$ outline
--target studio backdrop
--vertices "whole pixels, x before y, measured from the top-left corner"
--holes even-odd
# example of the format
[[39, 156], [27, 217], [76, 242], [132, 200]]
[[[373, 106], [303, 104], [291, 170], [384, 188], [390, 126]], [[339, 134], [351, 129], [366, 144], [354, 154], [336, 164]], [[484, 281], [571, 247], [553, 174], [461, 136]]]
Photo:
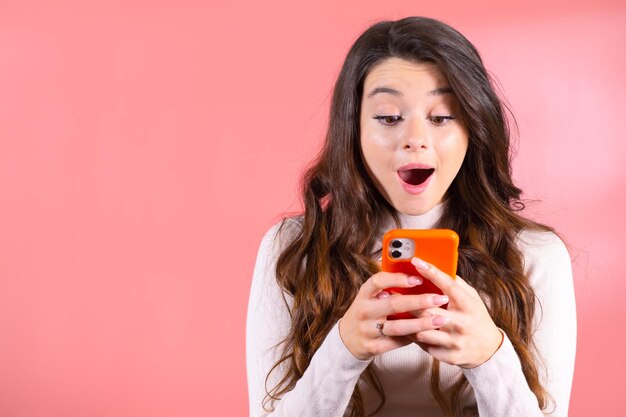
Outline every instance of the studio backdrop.
[[248, 408], [245, 369], [245, 318], [252, 271], [260, 238], [282, 215], [301, 209], [297, 194], [300, 172], [316, 154], [324, 135], [332, 86], [349, 46], [363, 30], [376, 21], [418, 15], [439, 18], [463, 32], [477, 47], [518, 123], [514, 176], [530, 203], [527, 215], [556, 227], [568, 244], [573, 258], [578, 314], [578, 347], [570, 416], [613, 415], [622, 408], [623, 353], [626, 349], [622, 318], [626, 313], [623, 272], [626, 136], [623, 122], [626, 103], [626, 4], [622, 1], [529, 1], [517, 3], [477, 1], [253, 1], [2, 1], [0, 5], [0, 415], [6, 417], [246, 416]]

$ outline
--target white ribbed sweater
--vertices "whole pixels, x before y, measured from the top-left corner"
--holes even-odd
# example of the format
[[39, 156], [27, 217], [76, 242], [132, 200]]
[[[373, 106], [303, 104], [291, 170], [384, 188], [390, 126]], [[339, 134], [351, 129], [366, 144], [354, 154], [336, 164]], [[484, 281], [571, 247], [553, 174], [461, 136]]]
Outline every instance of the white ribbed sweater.
[[[265, 381], [269, 371], [279, 358], [282, 346], [275, 348], [289, 332], [291, 297], [280, 289], [275, 278], [275, 262], [284, 243], [277, 239], [277, 224], [264, 235], [258, 254], [252, 282], [247, 316], [246, 347], [250, 416], [321, 417], [344, 416], [354, 387], [358, 383], [364, 395], [366, 413], [378, 406], [378, 397], [370, 387], [358, 378], [371, 361], [361, 361], [354, 357], [342, 342], [336, 323], [314, 356], [307, 370], [294, 388], [274, 404], [275, 410], [270, 413], [263, 410], [262, 401], [265, 395]], [[574, 365], [576, 338], [576, 315], [573, 282], [569, 255], [562, 241], [554, 233], [527, 231], [520, 233], [518, 244], [524, 255], [524, 264], [540, 304], [535, 319], [535, 342], [545, 365], [540, 368], [541, 382], [554, 399], [553, 417], [567, 417]], [[543, 416], [522, 372], [519, 358], [506, 336], [502, 346], [487, 362], [473, 369], [464, 369], [441, 362], [440, 379], [443, 388], [451, 386], [463, 372], [469, 382], [469, 388], [463, 393], [462, 404], [470, 416], [477, 408], [481, 417], [519, 416], [524, 417]], [[410, 417], [438, 417], [444, 415], [429, 390], [431, 357], [414, 343], [380, 355], [373, 359], [373, 365], [384, 389], [387, 403], [377, 416]], [[422, 216], [400, 215], [402, 228], [425, 229], [434, 227], [441, 215], [443, 205], [439, 205]], [[267, 387], [273, 389], [286, 368], [280, 367], [270, 375]]]

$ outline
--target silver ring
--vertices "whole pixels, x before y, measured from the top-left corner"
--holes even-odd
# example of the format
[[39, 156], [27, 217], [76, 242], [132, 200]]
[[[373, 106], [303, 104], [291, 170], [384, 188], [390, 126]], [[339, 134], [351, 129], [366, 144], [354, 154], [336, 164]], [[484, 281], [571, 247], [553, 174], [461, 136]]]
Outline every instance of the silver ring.
[[378, 330], [381, 336], [385, 337], [387, 336], [383, 333], [384, 325], [386, 321], [386, 320], [381, 321], [383, 322], [378, 322], [376, 323], [376, 327]]

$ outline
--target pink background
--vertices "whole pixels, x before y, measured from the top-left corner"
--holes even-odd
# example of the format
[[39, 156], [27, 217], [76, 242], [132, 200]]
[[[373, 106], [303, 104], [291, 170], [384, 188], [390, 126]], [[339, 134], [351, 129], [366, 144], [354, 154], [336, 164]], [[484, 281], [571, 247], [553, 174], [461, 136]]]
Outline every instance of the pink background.
[[626, 284], [617, 260], [623, 255], [626, 138], [623, 132], [626, 90], [626, 7], [622, 1], [528, 1], [521, 5], [454, 0], [435, 5], [430, 1], [330, 1], [302, 2], [108, 1], [31, 2], [3, 0], [0, 9], [0, 416], [242, 416], [247, 414], [244, 345], [245, 314], [252, 270], [260, 237], [285, 211], [298, 209], [297, 180], [302, 168], [315, 154], [324, 131], [331, 88], [349, 46], [366, 27], [380, 19], [420, 14], [443, 19], [464, 33], [480, 49], [487, 67], [497, 76], [520, 125], [520, 137], [515, 175], [527, 198], [540, 200], [529, 213], [555, 226], [568, 240], [574, 260], [579, 326], [578, 356], [571, 406], [571, 416], [608, 415], [622, 408], [625, 342], [623, 321]]

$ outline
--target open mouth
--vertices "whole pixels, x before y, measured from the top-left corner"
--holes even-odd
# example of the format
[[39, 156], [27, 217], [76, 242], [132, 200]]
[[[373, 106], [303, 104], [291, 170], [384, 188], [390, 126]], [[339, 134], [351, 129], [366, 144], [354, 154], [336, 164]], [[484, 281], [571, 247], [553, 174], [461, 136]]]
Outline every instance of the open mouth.
[[402, 170], [398, 171], [398, 174], [403, 181], [411, 185], [416, 186], [421, 184], [427, 180], [434, 171], [434, 168], [423, 169], [421, 168], [410, 169]]

